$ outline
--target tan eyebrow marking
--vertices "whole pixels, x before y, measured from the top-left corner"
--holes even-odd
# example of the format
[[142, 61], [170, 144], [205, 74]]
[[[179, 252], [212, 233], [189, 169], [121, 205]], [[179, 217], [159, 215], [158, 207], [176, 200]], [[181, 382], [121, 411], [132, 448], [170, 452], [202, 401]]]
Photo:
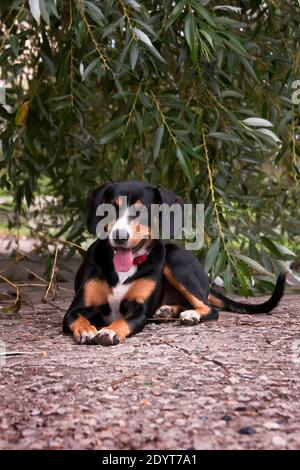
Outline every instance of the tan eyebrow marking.
[[114, 201], [117, 206], [120, 207], [122, 206], [123, 202], [123, 198], [119, 196], [115, 201]]

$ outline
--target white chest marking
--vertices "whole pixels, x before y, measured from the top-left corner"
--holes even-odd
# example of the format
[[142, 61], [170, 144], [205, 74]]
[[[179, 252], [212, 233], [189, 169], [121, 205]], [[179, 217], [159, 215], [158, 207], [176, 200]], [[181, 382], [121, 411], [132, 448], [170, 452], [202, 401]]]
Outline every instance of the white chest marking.
[[104, 317], [104, 319], [107, 325], [111, 324], [114, 321], [122, 318], [120, 311], [120, 305], [126, 293], [130, 287], [130, 284], [123, 284], [128, 278], [135, 274], [137, 267], [136, 265], [133, 265], [129, 271], [125, 272], [118, 272], [119, 280], [118, 284], [112, 289], [112, 293], [108, 297], [108, 301], [111, 311], [109, 315]]
[[[132, 232], [131, 227], [129, 223], [128, 216], [129, 211], [127, 208], [122, 215], [114, 224], [110, 231], [109, 238], [112, 242], [113, 240], [113, 233], [118, 229], [124, 229], [129, 235], [129, 240], [132, 236]], [[122, 274], [128, 274], [126, 273], [119, 273]]]

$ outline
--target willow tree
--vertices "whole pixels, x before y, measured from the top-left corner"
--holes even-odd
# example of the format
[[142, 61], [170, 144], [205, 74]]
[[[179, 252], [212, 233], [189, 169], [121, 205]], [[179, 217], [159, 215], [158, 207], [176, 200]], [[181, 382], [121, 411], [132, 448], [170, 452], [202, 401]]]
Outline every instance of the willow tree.
[[8, 216], [10, 225], [26, 223], [33, 226], [35, 235], [44, 236], [49, 241], [61, 236], [80, 243], [87, 237], [84, 220], [86, 193], [102, 181], [135, 178], [158, 183], [174, 190], [186, 201], [205, 203], [205, 246], [198, 253], [215, 280], [230, 290], [234, 287], [245, 293], [253, 287], [253, 277], [259, 288], [269, 287], [273, 275], [292, 255], [290, 249], [297, 249], [300, 220], [296, 206], [299, 199], [298, 106], [292, 103], [293, 81], [300, 77], [299, 67], [300, 11], [298, 0], [288, 2], [252, 0], [233, 1], [229, 3], [205, 0], [156, 1], [122, 0], [22, 0], [2, 1], [0, 7], [1, 49], [0, 56], [1, 76], [0, 137], [1, 141], [0, 182], [3, 192], [12, 196]]

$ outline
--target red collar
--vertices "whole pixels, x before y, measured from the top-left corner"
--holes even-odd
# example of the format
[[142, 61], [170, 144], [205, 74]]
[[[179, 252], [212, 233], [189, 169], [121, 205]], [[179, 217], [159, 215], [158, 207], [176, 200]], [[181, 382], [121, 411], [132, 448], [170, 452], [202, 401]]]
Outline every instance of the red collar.
[[148, 256], [147, 252], [146, 254], [140, 255], [135, 257], [133, 261], [133, 264], [138, 266], [144, 263], [146, 260]]

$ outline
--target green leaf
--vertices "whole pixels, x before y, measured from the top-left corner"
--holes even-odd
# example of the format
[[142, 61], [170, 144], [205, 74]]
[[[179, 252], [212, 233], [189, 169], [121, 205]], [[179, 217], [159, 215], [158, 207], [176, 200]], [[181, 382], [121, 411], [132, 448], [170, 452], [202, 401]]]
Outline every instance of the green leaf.
[[195, 22], [193, 14], [190, 12], [186, 15], [185, 22], [185, 28], [184, 26], [185, 37], [192, 54], [195, 48], [195, 33], [196, 29], [195, 26]]
[[209, 249], [206, 255], [205, 261], [205, 265], [204, 265], [206, 272], [209, 272], [214, 264], [219, 252], [220, 246], [220, 240], [218, 237], [213, 243]]
[[40, 19], [41, 15], [40, 6], [39, 0], [29, 0], [29, 5], [31, 13], [34, 18], [39, 25], [40, 23]]
[[257, 82], [259, 82], [259, 81], [255, 72], [252, 66], [249, 62], [245, 57], [240, 57], [240, 60], [244, 67], [247, 73]]
[[12, 314], [16, 313], [20, 310], [21, 306], [21, 302], [19, 297], [18, 300], [13, 304], [4, 306], [2, 309], [3, 312], [9, 315]]
[[243, 94], [237, 91], [233, 90], [225, 90], [220, 93], [220, 97], [224, 98], [231, 97], [239, 98], [243, 98]]
[[0, 116], [5, 119], [7, 120], [11, 120], [13, 116], [9, 113], [7, 111], [1, 104], [0, 107]]
[[277, 258], [281, 258], [282, 257], [282, 253], [281, 252], [273, 241], [268, 238], [264, 236], [261, 236], [260, 238], [262, 242], [272, 254], [274, 254]]
[[[229, 32], [227, 32], [224, 34], [228, 37], [229, 41], [225, 40], [224, 41], [228, 46], [243, 56], [247, 56], [248, 56], [247, 52], [242, 44], [235, 35]], [[240, 57], [243, 58], [245, 59], [245, 57]]]
[[285, 256], [294, 257], [297, 255], [294, 252], [285, 246], [279, 243], [276, 243], [276, 245], [278, 249], [284, 257]]
[[86, 5], [88, 14], [98, 25], [102, 27], [105, 21], [105, 18], [100, 8], [96, 5], [90, 1], [84, 0], [84, 4]]
[[49, 8], [53, 15], [55, 15], [59, 20], [59, 15], [57, 9], [57, 4], [56, 6], [57, 0], [47, 0], [47, 3]]
[[198, 0], [192, 0], [191, 3], [193, 7], [199, 14], [210, 26], [215, 27], [216, 25], [213, 18], [209, 13], [207, 9], [200, 5]]
[[137, 28], [133, 28], [133, 31], [139, 40], [145, 44], [157, 59], [161, 61], [161, 62], [165, 62], [164, 58], [163, 58], [154, 46], [151, 41], [148, 35], [146, 34], [141, 30]]
[[153, 148], [153, 157], [156, 158], [157, 158], [158, 155], [161, 147], [161, 144], [164, 132], [164, 127], [162, 124], [157, 130], [154, 137]]
[[215, 264], [215, 267], [213, 273], [214, 278], [215, 278], [222, 272], [228, 257], [226, 252], [225, 249], [222, 249], [220, 253], [219, 251], [219, 255]]
[[168, 24], [168, 26], [169, 28], [178, 17], [179, 17], [182, 12], [185, 5], [185, 0], [182, 0], [178, 2], [172, 11], [170, 16], [170, 20]]
[[248, 118], [243, 120], [242, 122], [247, 125], [259, 127], [261, 126], [268, 127], [273, 127], [273, 124], [269, 121], [265, 119], [253, 117], [252, 118]]
[[224, 286], [226, 291], [231, 294], [232, 292], [232, 272], [231, 267], [229, 262], [228, 264], [224, 274]]
[[124, 132], [126, 128], [125, 126], [121, 126], [117, 128], [108, 133], [102, 137], [100, 138], [99, 143], [100, 145], [104, 145], [113, 141], [120, 137], [123, 132]]
[[153, 45], [149, 37], [141, 30], [137, 28], [133, 28], [133, 31], [139, 40], [140, 40], [149, 47], [153, 47]]
[[127, 2], [134, 10], [139, 11], [141, 8], [140, 4], [134, 0], [126, 0], [126, 4]]
[[205, 29], [200, 29], [200, 33], [204, 36], [211, 47], [213, 49], [215, 49], [212, 37]]
[[193, 169], [188, 156], [185, 155], [182, 150], [178, 147], [177, 146], [176, 153], [177, 157], [181, 167], [184, 173], [188, 179], [192, 187], [194, 187], [194, 178]]
[[255, 271], [264, 274], [268, 275], [272, 275], [268, 270], [264, 268], [261, 264], [256, 261], [252, 259], [247, 256], [240, 254], [235, 254], [235, 256], [243, 261], [250, 267]]
[[40, 53], [41, 56], [46, 70], [48, 71], [49, 75], [55, 76], [56, 72], [55, 66], [54, 65], [52, 61], [45, 52], [41, 50]]
[[225, 141], [232, 142], [240, 142], [240, 140], [238, 137], [231, 135], [228, 134], [223, 132], [212, 132], [208, 134], [211, 137]]
[[241, 291], [241, 293], [245, 296], [249, 295], [248, 294], [249, 288], [248, 284], [247, 279], [241, 270], [237, 270], [237, 276]]
[[95, 58], [87, 67], [87, 68], [82, 71], [82, 81], [85, 81], [93, 70], [99, 65], [99, 58]]
[[133, 42], [132, 47], [131, 45], [130, 56], [130, 60], [132, 71], [134, 71], [139, 55], [139, 48], [136, 42]]
[[50, 11], [48, 3], [46, 0], [39, 0], [40, 8], [41, 13], [42, 17], [47, 25], [50, 25]]
[[14, 54], [16, 58], [18, 57], [19, 53], [19, 41], [17, 36], [15, 35], [14, 35], [10, 37], [10, 44]]
[[280, 138], [272, 131], [269, 129], [260, 128], [255, 131], [268, 137], [277, 144], [279, 142], [281, 142]]
[[29, 101], [25, 101], [18, 107], [15, 118], [15, 124], [18, 126], [23, 126], [26, 122], [28, 115], [30, 107], [31, 102]]
[[220, 6], [215, 6], [214, 9], [217, 10], [219, 9], [227, 11], [232, 11], [239, 14], [241, 13], [242, 9], [241, 7], [232, 6], [228, 5], [218, 5]]

